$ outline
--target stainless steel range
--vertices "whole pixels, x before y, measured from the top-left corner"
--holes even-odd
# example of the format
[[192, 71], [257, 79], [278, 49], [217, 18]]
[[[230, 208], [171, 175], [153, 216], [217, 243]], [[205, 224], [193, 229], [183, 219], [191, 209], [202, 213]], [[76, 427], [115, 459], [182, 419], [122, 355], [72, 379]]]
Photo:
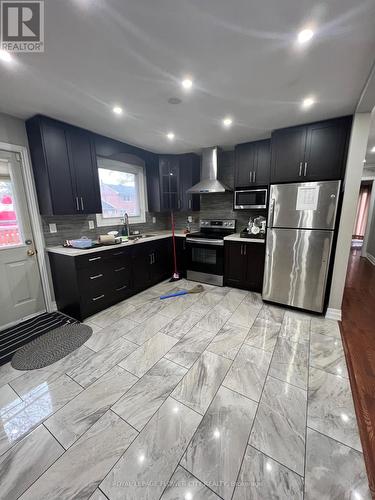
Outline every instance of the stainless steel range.
[[219, 286], [223, 286], [224, 274], [224, 237], [234, 233], [235, 229], [236, 221], [232, 219], [221, 219], [209, 220], [205, 219], [200, 221], [200, 231], [189, 234], [186, 238], [187, 262], [187, 278], [191, 280], [215, 285]]

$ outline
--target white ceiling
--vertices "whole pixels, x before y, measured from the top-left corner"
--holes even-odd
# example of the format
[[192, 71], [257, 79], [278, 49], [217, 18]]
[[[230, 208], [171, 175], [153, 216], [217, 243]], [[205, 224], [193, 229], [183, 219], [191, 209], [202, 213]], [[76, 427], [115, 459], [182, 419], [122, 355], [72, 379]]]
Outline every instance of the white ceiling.
[[[74, 0], [46, 0], [45, 53], [16, 56], [16, 64], [5, 67], [1, 62], [0, 83], [0, 110], [25, 119], [39, 112], [157, 152], [185, 152], [212, 145], [230, 146], [240, 142], [268, 137], [272, 129], [315, 120], [353, 113], [371, 68], [375, 52], [375, 0], [333, 0], [321, 2], [306, 0]], [[296, 33], [308, 24], [316, 25], [316, 35], [309, 47], [302, 50], [295, 45]], [[185, 94], [180, 87], [180, 79], [187, 74], [193, 75], [195, 87], [190, 94]], [[313, 94], [318, 103], [308, 111], [301, 110], [300, 103], [304, 97]], [[235, 121], [231, 130], [223, 130], [220, 121], [226, 115], [231, 115]], [[121, 105], [127, 111], [123, 117], [115, 116], [110, 109], [115, 104]], [[165, 133], [172, 129], [177, 136], [173, 143], [166, 140]], [[167, 104], [169, 97], [180, 97], [183, 102], [179, 105]]]

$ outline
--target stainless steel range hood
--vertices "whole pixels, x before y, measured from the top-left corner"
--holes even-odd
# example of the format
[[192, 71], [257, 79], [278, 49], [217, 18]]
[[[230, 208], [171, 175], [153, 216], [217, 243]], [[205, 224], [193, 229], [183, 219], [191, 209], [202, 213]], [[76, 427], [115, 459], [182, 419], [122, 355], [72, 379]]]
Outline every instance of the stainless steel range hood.
[[232, 191], [232, 189], [218, 180], [217, 178], [218, 160], [218, 147], [212, 147], [210, 148], [204, 148], [202, 151], [202, 156], [201, 181], [187, 190], [187, 193], [219, 193], [227, 191]]

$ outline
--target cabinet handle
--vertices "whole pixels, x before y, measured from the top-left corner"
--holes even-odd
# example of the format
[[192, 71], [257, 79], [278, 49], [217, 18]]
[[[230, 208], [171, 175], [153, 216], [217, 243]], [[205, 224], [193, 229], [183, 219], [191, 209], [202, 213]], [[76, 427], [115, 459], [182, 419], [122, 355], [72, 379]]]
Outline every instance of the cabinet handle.
[[189, 199], [188, 204], [188, 208], [191, 209], [192, 205], [192, 201], [193, 200]]
[[300, 162], [299, 167], [299, 176], [303, 175], [302, 174], [302, 162]]
[[126, 269], [126, 267], [121, 267], [113, 270], [115, 271], [113, 272], [118, 272], [122, 271]]
[[246, 244], [244, 244], [244, 255], [246, 255]]
[[100, 257], [90, 258], [88, 259], [89, 261], [90, 262], [98, 260], [101, 260], [102, 257], [98, 256]]
[[152, 261], [152, 254], [149, 255], [150, 259], [150, 264], [154, 263]]
[[121, 251], [119, 252], [113, 253], [113, 256], [117, 256], [122, 255], [126, 252], [122, 251]]
[[181, 207], [181, 201], [182, 200], [178, 199], [178, 209], [182, 208]]
[[304, 164], [304, 176], [306, 176], [307, 172], [308, 163], [306, 161]]
[[103, 277], [103, 274], [97, 274], [99, 275], [90, 276], [90, 280], [98, 279], [99, 278]]
[[84, 206], [83, 199], [84, 198], [80, 197], [81, 203], [82, 212], [84, 210]]
[[104, 294], [101, 295], [93, 298], [92, 297], [92, 301], [96, 301], [101, 299], [104, 298]]
[[250, 171], [250, 173], [249, 178], [250, 176], [249, 182], [252, 183], [252, 171]]
[[256, 171], [253, 171], [253, 181], [255, 184], [256, 180]]
[[243, 246], [241, 243], [240, 250], [241, 255], [243, 255]]
[[120, 291], [128, 287], [126, 286], [128, 285], [124, 285], [120, 287], [115, 289], [115, 291]]
[[77, 196], [76, 199], [76, 207], [78, 212], [80, 210], [79, 205], [79, 201]]
[[155, 262], [155, 253], [153, 253], [152, 256], [152, 264], [156, 263]]

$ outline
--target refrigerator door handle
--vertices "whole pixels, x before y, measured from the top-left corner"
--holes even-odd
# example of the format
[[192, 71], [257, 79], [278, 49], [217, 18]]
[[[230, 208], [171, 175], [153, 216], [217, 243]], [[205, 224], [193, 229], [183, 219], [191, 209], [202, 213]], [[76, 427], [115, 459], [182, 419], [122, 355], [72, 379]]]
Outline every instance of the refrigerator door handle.
[[274, 217], [275, 200], [273, 197], [270, 202], [269, 215], [268, 223], [268, 227], [273, 227]]

